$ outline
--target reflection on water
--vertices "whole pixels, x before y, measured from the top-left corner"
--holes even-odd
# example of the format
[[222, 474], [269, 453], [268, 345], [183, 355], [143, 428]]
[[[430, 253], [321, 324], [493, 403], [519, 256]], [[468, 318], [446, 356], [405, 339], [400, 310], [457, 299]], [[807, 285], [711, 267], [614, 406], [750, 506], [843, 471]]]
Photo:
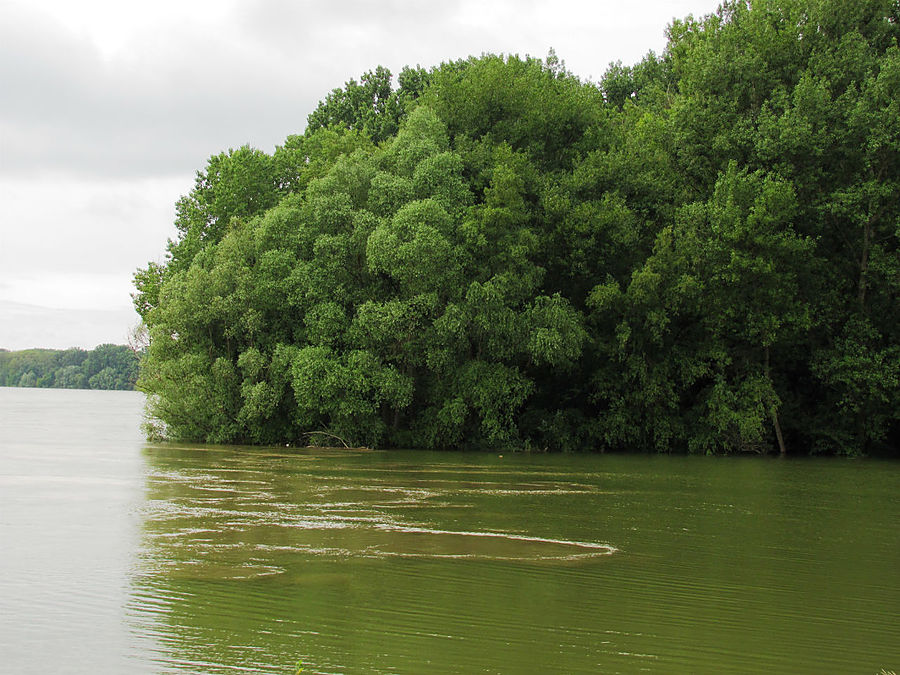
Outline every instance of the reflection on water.
[[306, 672], [386, 673], [549, 672], [860, 672], [892, 666], [898, 650], [895, 614], [898, 603], [897, 465], [869, 463], [651, 457], [579, 457], [396, 452], [302, 451], [154, 446], [144, 450], [148, 469], [141, 570], [133, 602], [137, 622], [147, 620], [146, 606], [157, 603], [151, 630], [165, 647], [158, 659], [170, 672], [228, 672], [234, 668], [283, 674], [301, 658]]
[[[566, 624], [551, 610], [577, 601], [578, 589], [562, 582], [560, 570], [585, 571], [617, 551], [601, 538], [567, 538], [530, 524], [540, 513], [510, 514], [503, 502], [520, 496], [519, 507], [553, 496], [588, 495], [598, 488], [572, 482], [571, 476], [500, 465], [494, 457], [445, 455], [327, 451], [284, 452], [156, 446], [144, 451], [149, 467], [142, 571], [135, 600], [136, 613], [147, 597], [169, 599], [154, 629], [172, 649], [164, 664], [180, 672], [225, 672], [233, 665], [259, 672], [282, 672], [302, 658], [307, 672], [467, 672], [490, 665], [499, 672], [526, 667], [532, 659], [545, 660], [547, 670], [572, 658], [542, 655], [553, 636], [565, 634], [578, 664], [595, 651], [592, 631]], [[227, 632], [241, 636], [233, 645]], [[530, 617], [524, 626], [517, 617]]]
[[900, 671], [900, 633], [896, 617], [900, 601], [900, 464], [865, 461], [658, 457], [563, 456], [182, 447], [144, 444], [139, 435], [140, 395], [126, 392], [0, 391], [0, 670], [13, 673], [293, 673], [301, 659], [306, 673], [805, 673]]
[[[607, 543], [536, 536], [523, 531], [466, 530], [448, 529], [441, 514], [448, 509], [472, 509], [478, 496], [551, 495], [572, 493], [571, 485], [520, 483], [515, 472], [508, 472], [500, 490], [497, 481], [455, 483], [452, 479], [422, 478], [422, 469], [386, 464], [387, 453], [377, 459], [378, 466], [370, 466], [370, 457], [331, 451], [307, 451], [276, 456], [269, 452], [156, 447], [146, 451], [153, 467], [149, 477], [146, 537], [154, 560], [170, 574], [242, 579], [285, 572], [284, 563], [294, 557], [464, 559], [503, 561], [578, 561], [612, 554], [616, 549]], [[589, 494], [590, 486], [580, 486], [576, 494]], [[447, 466], [444, 472], [451, 476], [455, 467]], [[468, 473], [480, 467], [462, 467]], [[495, 477], [505, 473], [494, 468]]]

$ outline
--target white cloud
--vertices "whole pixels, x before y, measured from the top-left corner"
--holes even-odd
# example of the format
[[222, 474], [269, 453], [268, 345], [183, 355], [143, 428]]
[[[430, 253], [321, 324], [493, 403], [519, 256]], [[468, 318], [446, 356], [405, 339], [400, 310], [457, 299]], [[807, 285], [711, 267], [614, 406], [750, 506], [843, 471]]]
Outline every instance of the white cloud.
[[134, 4], [117, 2], [44, 2], [0, 4], [0, 128], [5, 152], [0, 172], [18, 174], [54, 167], [100, 176], [157, 175], [198, 168], [210, 154], [248, 142], [269, 152], [289, 134], [303, 131], [306, 116], [329, 90], [381, 63], [396, 72], [405, 65], [431, 65], [487, 51], [544, 57], [552, 46], [575, 74], [599, 79], [610, 61], [634, 62], [651, 49], [663, 49], [665, 24], [674, 16], [715, 7], [711, 0], [672, 0], [652, 3], [586, 2], [582, 0], [453, 2], [339, 0], [315, 5], [284, 0]]
[[131, 306], [130, 297], [131, 287], [129, 275], [105, 274], [69, 274], [45, 274], [38, 276], [7, 278], [0, 287], [0, 301], [50, 309], [75, 310], [118, 310], [127, 309]]
[[[0, 181], [0, 282], [13, 278], [27, 279], [62, 276], [111, 275], [129, 278], [135, 269], [151, 259], [162, 259], [167, 238], [175, 235], [174, 221], [174, 204], [177, 198], [192, 188], [192, 177], [188, 174], [170, 178], [93, 180], [61, 174], [46, 174], [40, 181], [27, 178], [5, 178]], [[48, 295], [45, 305], [53, 307], [54, 298]]]
[[66, 349], [72, 347], [91, 349], [102, 343], [126, 344], [129, 328], [140, 320], [133, 310], [123, 309], [89, 310], [54, 309], [0, 300], [0, 347], [12, 350], [27, 349], [37, 347], [56, 349]]

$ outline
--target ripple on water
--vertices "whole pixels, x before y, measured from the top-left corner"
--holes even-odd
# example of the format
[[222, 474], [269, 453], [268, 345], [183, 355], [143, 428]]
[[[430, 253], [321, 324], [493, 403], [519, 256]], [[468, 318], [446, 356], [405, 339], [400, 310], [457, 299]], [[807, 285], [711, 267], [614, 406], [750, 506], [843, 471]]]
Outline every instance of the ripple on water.
[[[607, 543], [541, 537], [514, 532], [492, 531], [460, 531], [399, 523], [391, 520], [357, 515], [353, 517], [308, 517], [248, 524], [239, 540], [232, 539], [239, 523], [222, 523], [222, 530], [216, 533], [207, 528], [187, 529], [156, 538], [157, 543], [167, 542], [157, 553], [169, 553], [177, 560], [177, 550], [191, 551], [198, 556], [174, 565], [191, 575], [198, 572], [197, 566], [210, 567], [210, 574], [204, 569], [204, 576], [241, 579], [280, 573], [280, 565], [288, 563], [285, 557], [293, 554], [316, 557], [401, 558], [536, 562], [583, 560], [611, 555], [619, 549]], [[248, 568], [247, 554], [264, 554]], [[279, 535], [267, 528], [292, 531], [289, 536]], [[218, 536], [229, 537], [229, 541], [217, 541]]]
[[420, 527], [383, 524], [375, 527], [390, 535], [390, 540], [367, 552], [386, 557], [401, 557], [531, 561], [576, 560], [610, 555], [618, 551], [614, 546], [604, 543], [547, 538], [513, 533], [490, 531], [458, 531]]

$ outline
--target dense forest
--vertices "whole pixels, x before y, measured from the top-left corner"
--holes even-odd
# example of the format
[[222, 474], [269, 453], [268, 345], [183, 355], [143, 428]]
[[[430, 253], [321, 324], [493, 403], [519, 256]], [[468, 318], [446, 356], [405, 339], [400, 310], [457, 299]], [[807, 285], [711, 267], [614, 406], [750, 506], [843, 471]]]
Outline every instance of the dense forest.
[[396, 79], [381, 66], [325, 96], [300, 135], [291, 136], [271, 155], [247, 146], [212, 156], [176, 209], [177, 238], [169, 242], [167, 259], [136, 272], [134, 300], [151, 336], [140, 377], [158, 433], [173, 439], [258, 444], [303, 442], [321, 430], [359, 446], [681, 452], [898, 453], [900, 433], [900, 3], [896, 0], [753, 0], [724, 2], [715, 14], [672, 22], [666, 49], [633, 65], [612, 64], [598, 84], [580, 80], [552, 52], [546, 60], [492, 55], [403, 70]]
[[75, 348], [65, 350], [35, 349], [15, 351], [0, 350], [0, 386], [80, 389], [133, 390], [138, 376], [139, 356], [131, 348], [122, 345], [102, 344], [91, 350]]

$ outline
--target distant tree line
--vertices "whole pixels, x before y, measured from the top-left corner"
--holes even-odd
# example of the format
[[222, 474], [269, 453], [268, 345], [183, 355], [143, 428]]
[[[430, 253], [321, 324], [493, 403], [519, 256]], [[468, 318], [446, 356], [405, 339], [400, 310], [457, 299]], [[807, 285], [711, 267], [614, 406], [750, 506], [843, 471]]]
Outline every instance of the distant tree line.
[[400, 72], [396, 85], [383, 67], [332, 91], [309, 117], [304, 134], [290, 137], [271, 155], [247, 146], [213, 156], [177, 209], [177, 238], [169, 243], [167, 261], [138, 270], [134, 299], [151, 337], [139, 382], [163, 436], [209, 442], [295, 443], [320, 430], [357, 444], [438, 448], [471, 447], [695, 452], [898, 453], [900, 432], [900, 4], [895, 0], [742, 0], [726, 2], [711, 16], [673, 21], [665, 51], [631, 66], [612, 64], [598, 84], [577, 79], [552, 53], [546, 60], [489, 55]]
[[130, 347], [103, 343], [92, 350], [76, 348], [64, 350], [34, 349], [15, 351], [0, 350], [0, 386], [81, 389], [126, 390], [134, 389], [138, 373], [139, 357]]

